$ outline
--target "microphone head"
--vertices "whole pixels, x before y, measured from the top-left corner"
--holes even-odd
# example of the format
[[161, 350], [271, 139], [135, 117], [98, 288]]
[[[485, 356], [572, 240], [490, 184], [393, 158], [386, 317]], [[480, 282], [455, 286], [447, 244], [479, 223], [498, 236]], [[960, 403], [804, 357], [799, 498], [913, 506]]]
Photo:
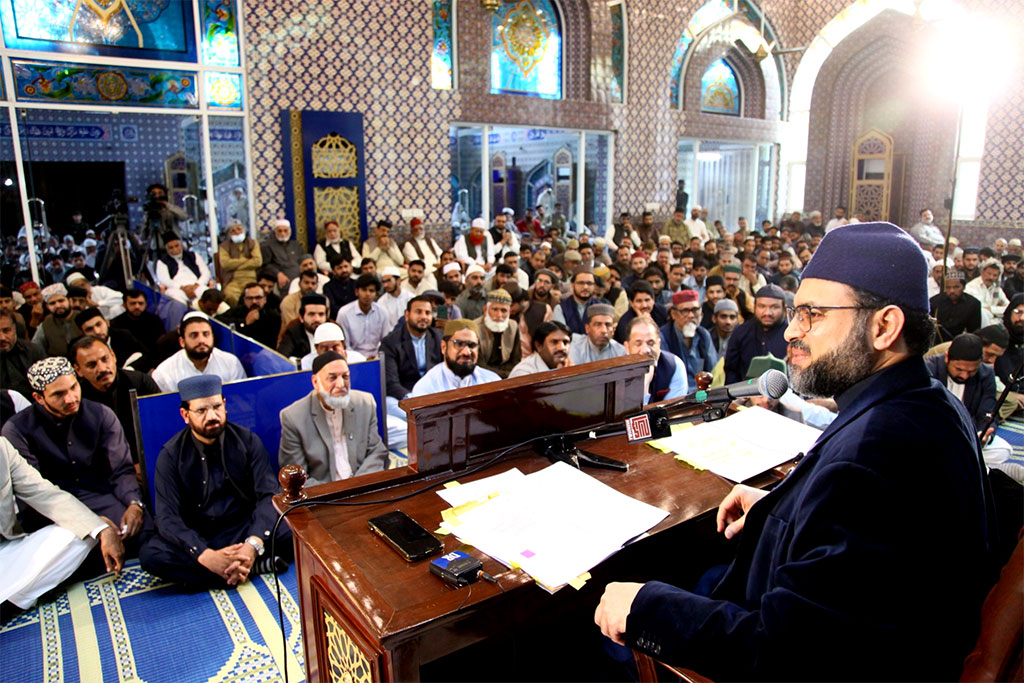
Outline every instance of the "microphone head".
[[775, 399], [781, 398], [789, 388], [789, 381], [786, 375], [781, 371], [772, 369], [767, 371], [761, 375], [758, 381], [758, 387], [762, 395]]

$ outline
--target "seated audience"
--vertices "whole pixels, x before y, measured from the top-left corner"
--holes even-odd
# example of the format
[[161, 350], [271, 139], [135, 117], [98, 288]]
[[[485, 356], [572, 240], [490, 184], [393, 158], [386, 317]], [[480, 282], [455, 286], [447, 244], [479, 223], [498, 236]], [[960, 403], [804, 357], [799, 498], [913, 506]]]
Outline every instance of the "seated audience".
[[980, 264], [980, 275], [966, 283], [965, 292], [981, 302], [982, 322], [979, 327], [994, 324], [1001, 320], [1009, 301], [1000, 284], [1002, 273], [1002, 265], [998, 260], [991, 258]]
[[316, 270], [308, 269], [301, 272], [298, 281], [298, 289], [286, 295], [281, 301], [280, 308], [282, 330], [286, 329], [293, 321], [300, 317], [299, 312], [303, 298], [309, 295], [320, 295], [316, 292], [318, 283]]
[[152, 350], [156, 349], [157, 341], [166, 331], [163, 321], [154, 313], [147, 311], [147, 304], [145, 293], [140, 290], [128, 289], [124, 296], [124, 302], [125, 312], [109, 321], [112, 327], [125, 330], [132, 334], [144, 348]]
[[671, 321], [660, 328], [662, 339], [662, 348], [671, 352], [681, 359], [686, 367], [688, 386], [696, 387], [695, 376], [701, 372], [712, 372], [718, 360], [718, 353], [714, 346], [710, 333], [699, 325], [701, 313], [701, 308], [697, 292], [693, 290], [683, 290], [674, 294], [672, 300]]
[[455, 300], [455, 302], [462, 314], [468, 318], [476, 319], [482, 316], [486, 305], [485, 272], [483, 268], [477, 264], [471, 264], [465, 272], [465, 287]]
[[93, 336], [86, 335], [75, 341], [69, 353], [70, 358], [76, 373], [81, 380], [80, 385], [83, 399], [104, 405], [114, 411], [123, 429], [134, 462], [138, 464], [139, 460], [130, 390], [136, 390], [138, 398], [161, 393], [161, 389], [147, 373], [130, 369], [118, 369], [116, 354], [105, 341]]
[[[323, 294], [323, 288], [330, 280], [329, 276], [319, 272], [315, 260], [311, 254], [302, 254], [299, 258], [299, 274], [310, 271], [315, 273], [317, 281], [314, 291], [319, 294]], [[287, 294], [291, 294], [299, 291], [300, 287], [299, 276], [292, 279], [287, 289]]]
[[282, 523], [274, 540], [274, 557], [267, 551], [277, 515], [271, 501], [279, 486], [267, 453], [258, 435], [228, 420], [219, 377], [213, 374], [186, 378], [178, 388], [181, 398], [180, 414], [187, 426], [165, 444], [158, 458], [154, 483], [158, 532], [150, 536], [139, 554], [143, 569], [161, 578], [197, 588], [223, 588], [244, 583], [251, 575], [285, 571], [293, 552], [291, 534], [286, 524]]
[[[273, 237], [262, 242], [259, 246], [259, 250], [262, 255], [262, 265], [269, 273], [275, 277], [278, 288], [283, 293], [287, 293], [289, 285], [293, 279], [297, 278], [300, 271], [300, 262], [305, 254], [305, 248], [292, 238], [292, 230], [290, 222], [286, 219], [281, 218], [274, 221], [273, 228]], [[246, 280], [255, 280], [255, 276]]]
[[493, 371], [503, 378], [507, 377], [512, 368], [516, 366], [522, 358], [522, 351], [519, 332], [519, 325], [510, 320], [511, 296], [504, 289], [496, 289], [487, 294], [487, 302], [483, 315], [474, 321], [478, 325], [480, 339], [479, 364], [483, 367]]
[[[8, 604], [14, 607], [10, 612], [32, 608], [39, 597], [55, 588], [72, 575], [87, 559], [97, 544], [106, 571], [121, 572], [125, 553], [118, 530], [75, 498], [41, 476], [6, 439], [0, 437], [0, 609], [2, 622], [8, 618]], [[17, 509], [27, 507], [51, 523], [31, 533], [25, 533], [17, 522]]]
[[[257, 274], [264, 262], [260, 245], [245, 233], [245, 228], [237, 222], [227, 227], [226, 239], [219, 244], [218, 255], [221, 277], [222, 293], [229, 307], [235, 305], [242, 292], [244, 284], [256, 280]], [[282, 277], [286, 277], [278, 270], [279, 285]]]
[[752, 359], [756, 356], [763, 356], [769, 354], [781, 359], [786, 357], [787, 343], [784, 337], [786, 329], [786, 318], [784, 306], [785, 296], [781, 288], [775, 285], [766, 285], [756, 292], [754, 299], [754, 316], [738, 327], [730, 338], [724, 364], [725, 382], [730, 384], [744, 379]]
[[5, 311], [0, 311], [0, 388], [16, 391], [26, 398], [31, 396], [32, 390], [28, 382], [27, 373], [32, 364], [46, 357], [46, 352], [42, 347], [35, 343], [18, 338], [13, 315]]
[[345, 305], [356, 300], [356, 296], [352, 276], [352, 262], [341, 256], [331, 258], [331, 278], [323, 287], [323, 294], [328, 298], [331, 310], [338, 310]]
[[584, 334], [572, 335], [569, 353], [572, 364], [576, 365], [619, 357], [626, 354], [625, 347], [613, 338], [615, 326], [614, 321], [614, 310], [609, 304], [593, 304], [586, 309], [585, 316]]
[[[422, 220], [414, 217], [410, 222], [410, 238], [404, 243], [403, 252], [405, 259], [410, 265], [416, 261], [421, 261], [425, 272], [432, 273], [436, 268], [440, 261], [442, 250], [434, 239], [426, 236]], [[413, 292], [418, 295], [423, 292]]]
[[[152, 521], [146, 512], [125, 434], [114, 412], [105, 405], [82, 399], [82, 391], [70, 361], [64, 357], [50, 357], [33, 364], [28, 374], [35, 405], [14, 415], [3, 427], [2, 434], [30, 465], [36, 468], [43, 477], [74, 496], [96, 514], [114, 520], [122, 531], [122, 538], [130, 542], [130, 554], [137, 553], [140, 532], [151, 527]], [[36, 520], [31, 520], [26, 526], [33, 527]]]
[[401, 273], [397, 267], [389, 266], [380, 269], [380, 276], [383, 290], [376, 302], [388, 316], [388, 331], [393, 329], [404, 314], [407, 302], [413, 295], [401, 287]]
[[84, 335], [95, 337], [110, 347], [116, 355], [122, 367], [147, 372], [151, 370], [153, 366], [149, 354], [149, 350], [145, 347], [128, 331], [112, 327], [98, 308], [92, 307], [86, 309], [75, 316], [75, 323]]
[[433, 274], [426, 270], [424, 262], [418, 259], [409, 262], [407, 269], [407, 278], [402, 283], [402, 288], [412, 296], [417, 296], [422, 294], [427, 291], [437, 288], [437, 284]]
[[177, 235], [169, 233], [164, 236], [166, 253], [160, 255], [155, 264], [155, 279], [161, 293], [173, 299], [189, 305], [198, 299], [207, 288], [216, 286], [216, 281], [212, 278], [208, 265], [191, 250], [186, 250], [183, 243]]
[[965, 332], [973, 332], [982, 327], [982, 309], [979, 300], [964, 291], [964, 273], [957, 269], [947, 270], [943, 291], [930, 298], [930, 311], [937, 321], [939, 334], [942, 341], [950, 341], [955, 337]]
[[404, 316], [404, 324], [398, 326], [382, 340], [381, 349], [385, 365], [386, 390], [389, 413], [393, 413], [392, 402], [400, 418], [404, 419], [406, 413], [397, 407], [397, 401], [410, 396], [413, 388], [423, 375], [442, 360], [441, 344], [443, 332], [433, 325], [433, 314], [430, 300], [425, 296], [417, 296], [409, 300]]
[[377, 222], [374, 236], [369, 238], [363, 243], [362, 252], [364, 259], [369, 258], [375, 263], [378, 270], [388, 266], [399, 267], [404, 265], [405, 259], [396, 241], [391, 235], [392, 222], [382, 219]]
[[313, 349], [301, 358], [300, 369], [305, 370], [311, 369], [313, 360], [319, 355], [328, 351], [332, 351], [339, 354], [350, 364], [363, 362], [367, 360], [360, 352], [346, 348], [343, 330], [338, 324], [332, 321], [326, 321], [319, 325], [313, 335]]
[[373, 275], [363, 274], [355, 282], [356, 301], [351, 302], [338, 311], [336, 320], [343, 329], [347, 346], [350, 349], [358, 351], [371, 360], [377, 357], [381, 341], [391, 332], [393, 326], [389, 326], [389, 316], [375, 300], [380, 287], [377, 277]]
[[70, 341], [81, 335], [81, 331], [75, 323], [67, 288], [62, 284], [58, 283], [49, 285], [42, 290], [43, 302], [48, 314], [38, 326], [32, 340], [44, 349], [47, 355], [52, 356], [66, 355]]
[[629, 305], [629, 310], [619, 318], [614, 337], [616, 341], [625, 344], [628, 337], [629, 326], [636, 317], [651, 317], [659, 326], [668, 322], [669, 316], [667, 309], [655, 301], [655, 294], [652, 286], [647, 282], [641, 279], [634, 282], [628, 289]]
[[85, 291], [85, 307], [98, 307], [106, 319], [110, 320], [124, 312], [122, 292], [105, 286], [92, 284], [82, 272], [74, 271], [65, 278], [69, 291], [77, 287]]
[[496, 252], [494, 243], [483, 218], [476, 218], [472, 221], [470, 231], [457, 239], [453, 248], [455, 259], [467, 267], [477, 265], [486, 271], [490, 270], [495, 262]]
[[330, 275], [334, 269], [333, 264], [334, 259], [344, 259], [350, 264], [361, 255], [354, 242], [342, 238], [340, 226], [336, 221], [331, 220], [324, 224], [324, 238], [319, 241], [314, 249], [313, 256], [319, 271], [326, 275]]
[[685, 396], [688, 392], [688, 384], [686, 367], [682, 360], [670, 352], [662, 349], [659, 329], [655, 321], [648, 316], [636, 317], [630, 324], [625, 346], [628, 353], [648, 356], [653, 362], [645, 378], [644, 405]]
[[572, 365], [569, 354], [571, 334], [565, 325], [556, 321], [549, 321], [538, 326], [532, 339], [533, 348], [534, 352], [526, 357], [513, 368], [509, 374], [509, 378], [522, 376], [567, 367]]
[[215, 375], [228, 381], [233, 381], [246, 378], [245, 371], [237, 357], [214, 346], [213, 328], [208, 316], [200, 312], [190, 312], [183, 317], [178, 330], [180, 350], [159, 365], [152, 373], [152, 378], [164, 392], [177, 391], [179, 382], [186, 378], [201, 375]]
[[475, 322], [465, 319], [450, 320], [445, 324], [441, 347], [444, 362], [436, 365], [426, 372], [414, 386], [411, 395], [414, 397], [496, 381], [501, 379], [496, 373], [478, 366], [479, 328]]
[[592, 271], [581, 268], [573, 273], [571, 281], [572, 295], [566, 298], [553, 308], [552, 320], [566, 325], [572, 334], [583, 334], [585, 325], [585, 311], [590, 306], [601, 302], [594, 297], [595, 277]]
[[31, 339], [47, 314], [42, 295], [39, 285], [31, 280], [20, 285], [18, 289], [25, 301], [17, 310], [24, 320], [26, 328], [26, 336]]
[[297, 464], [307, 472], [307, 486], [341, 480], [385, 469], [388, 451], [378, 432], [376, 401], [371, 394], [352, 389], [348, 364], [340, 354], [329, 351], [315, 357], [312, 366], [312, 392], [280, 411], [281, 433], [279, 456], [280, 465]]
[[236, 307], [220, 317], [223, 321], [234, 325], [237, 332], [250, 338], [271, 349], [275, 348], [281, 328], [281, 318], [275, 311], [265, 309], [267, 298], [264, 290], [257, 282], [250, 282], [244, 286], [241, 299]]
[[298, 312], [298, 320], [286, 327], [277, 346], [277, 351], [288, 358], [301, 359], [313, 349], [315, 332], [329, 317], [329, 305], [325, 296], [314, 293], [307, 293], [301, 297]]

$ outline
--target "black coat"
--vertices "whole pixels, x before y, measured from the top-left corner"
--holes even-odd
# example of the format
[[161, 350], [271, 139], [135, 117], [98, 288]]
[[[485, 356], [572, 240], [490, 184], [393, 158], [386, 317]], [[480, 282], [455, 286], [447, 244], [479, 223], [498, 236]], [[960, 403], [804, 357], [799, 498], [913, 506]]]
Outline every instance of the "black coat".
[[312, 351], [308, 335], [301, 320], [288, 328], [283, 336], [281, 341], [277, 348], [278, 352], [287, 357], [294, 357], [300, 359]]
[[116, 379], [108, 391], [102, 392], [95, 388], [86, 379], [80, 381], [83, 398], [105, 405], [115, 413], [123, 429], [134, 462], [139, 462], [138, 444], [137, 444], [130, 391], [135, 389], [138, 397], [142, 397], [162, 393], [162, 391], [149, 374], [132, 370], [118, 369]]
[[[997, 398], [994, 369], [982, 362], [977, 373], [965, 383], [964, 388], [963, 402], [968, 412], [973, 418], [976, 430], [981, 429], [995, 409]], [[926, 366], [931, 376], [946, 387], [948, 379], [948, 371], [944, 355], [936, 355], [925, 359]]]
[[166, 331], [164, 324], [157, 315], [145, 310], [140, 316], [136, 318], [131, 316], [126, 312], [117, 316], [110, 321], [111, 327], [128, 331], [147, 349], [152, 350], [156, 349], [157, 341]]
[[33, 363], [46, 357], [46, 351], [38, 344], [17, 338], [10, 351], [0, 353], [0, 388], [16, 390], [31, 401], [32, 391], [27, 379], [27, 370]]
[[[399, 325], [381, 341], [381, 352], [384, 357], [387, 395], [400, 400], [412, 391], [413, 387], [422, 376], [419, 371], [410, 333], [406, 324], [401, 320]], [[442, 331], [432, 325], [426, 331], [426, 371], [443, 360], [440, 345], [442, 335]]]

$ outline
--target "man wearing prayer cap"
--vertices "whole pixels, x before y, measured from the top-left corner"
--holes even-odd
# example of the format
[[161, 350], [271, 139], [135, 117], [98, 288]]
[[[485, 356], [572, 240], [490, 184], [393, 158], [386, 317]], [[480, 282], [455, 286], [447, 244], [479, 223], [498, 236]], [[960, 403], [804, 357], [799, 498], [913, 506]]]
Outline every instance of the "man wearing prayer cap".
[[17, 308], [25, 322], [27, 336], [31, 338], [47, 313], [42, 297], [39, 285], [32, 280], [21, 284], [17, 289], [26, 302]]
[[712, 326], [709, 330], [713, 344], [724, 367], [724, 360], [728, 350], [729, 343], [736, 328], [741, 321], [739, 307], [733, 299], [723, 298], [714, 303], [712, 317]]
[[572, 364], [576, 365], [619, 357], [626, 354], [625, 347], [613, 338], [615, 327], [615, 310], [611, 305], [600, 303], [592, 303], [584, 312], [585, 322], [583, 334], [573, 334], [569, 352]]
[[312, 364], [312, 392], [280, 411], [281, 429], [279, 465], [298, 464], [307, 474], [307, 486], [341, 480], [384, 469], [388, 451], [378, 431], [377, 405], [372, 394], [352, 389], [348, 364], [341, 354], [330, 351], [317, 355]]
[[32, 341], [42, 347], [47, 354], [53, 356], [67, 354], [68, 342], [81, 335], [81, 331], [75, 323], [68, 295], [68, 291], [65, 285], [58, 283], [49, 285], [42, 289], [42, 299], [47, 315], [37, 327]]
[[770, 353], [779, 358], [785, 358], [787, 349], [787, 343], [784, 336], [786, 328], [785, 319], [785, 292], [776, 285], [765, 285], [756, 291], [754, 298], [754, 315], [736, 329], [730, 341], [724, 364], [726, 384], [744, 380], [751, 360], [756, 356], [762, 356]]
[[702, 312], [698, 292], [691, 289], [677, 291], [672, 295], [670, 312], [671, 320], [660, 327], [662, 347], [680, 358], [686, 367], [688, 386], [696, 387], [696, 374], [703, 372], [712, 372], [718, 360], [718, 354], [712, 342], [710, 333], [700, 325]]
[[448, 321], [445, 325], [441, 345], [441, 351], [444, 362], [433, 366], [414, 386], [411, 393], [412, 397], [419, 396], [497, 381], [501, 379], [496, 373], [478, 366], [480, 330], [476, 322], [463, 318]]
[[152, 373], [152, 378], [164, 392], [176, 391], [180, 381], [188, 377], [210, 374], [215, 375], [221, 380], [233, 381], [246, 378], [245, 370], [237, 357], [214, 346], [215, 341], [212, 324], [209, 317], [202, 312], [192, 311], [184, 316], [178, 328], [178, 336], [181, 349], [156, 367]]
[[355, 350], [347, 349], [343, 330], [336, 322], [328, 321], [317, 327], [313, 335], [313, 349], [300, 360], [300, 369], [305, 370], [311, 369], [313, 361], [317, 356], [328, 351], [339, 353], [349, 364], [367, 361], [365, 355]]
[[124, 312], [123, 293], [112, 288], [100, 285], [94, 285], [81, 271], [72, 271], [65, 279], [70, 294], [72, 288], [79, 287], [85, 291], [86, 297], [86, 307], [98, 307], [105, 317], [110, 320]]
[[[840, 667], [844, 678], [873, 679], [956, 679], [976, 638], [980, 607], [994, 577], [986, 480], [973, 421], [962, 403], [929, 375], [923, 356], [932, 341], [925, 282], [928, 267], [917, 243], [904, 231], [886, 222], [849, 225], [826, 235], [803, 275], [786, 336], [796, 350], [791, 370], [793, 390], [802, 395], [835, 398], [839, 413], [786, 478], [770, 492], [738, 485], [726, 497], [718, 509], [718, 530], [736, 545], [734, 559], [708, 596], [659, 583], [609, 585], [594, 616], [603, 633], [614, 640], [715, 679], [810, 679]], [[926, 502], [925, 518], [908, 510], [909, 500]]]
[[388, 316], [389, 330], [394, 328], [404, 313], [408, 301], [412, 298], [413, 294], [402, 288], [401, 283], [401, 273], [396, 266], [386, 266], [378, 271], [383, 288], [377, 302]]
[[944, 354], [930, 356], [924, 360], [930, 374], [966, 405], [977, 430], [981, 429], [995, 408], [996, 398], [995, 376], [993, 368], [983, 362], [983, 341], [978, 335], [966, 333], [955, 336]]
[[165, 253], [158, 257], [155, 268], [155, 277], [161, 292], [169, 297], [186, 304], [190, 304], [199, 298], [208, 287], [216, 286], [216, 281], [212, 278], [209, 268], [204, 259], [200, 259], [192, 250], [186, 249], [184, 244], [176, 234], [169, 233], [164, 237]]
[[482, 315], [486, 305], [485, 274], [484, 268], [474, 263], [467, 268], [465, 274], [465, 288], [456, 298], [455, 303], [462, 312], [465, 317], [475, 319]]
[[930, 311], [937, 321], [941, 341], [950, 341], [955, 337], [965, 332], [975, 332], [982, 326], [983, 316], [981, 302], [970, 294], [965, 292], [964, 271], [951, 267], [946, 272], [943, 291], [930, 298]]
[[458, 238], [453, 247], [456, 260], [468, 267], [473, 264], [481, 266], [485, 271], [489, 271], [493, 265], [496, 254], [494, 241], [487, 229], [487, 225], [483, 218], [475, 218], [471, 224], [470, 231]]
[[495, 372], [502, 378], [506, 378], [510, 372], [522, 359], [522, 351], [519, 325], [510, 318], [512, 296], [505, 289], [494, 289], [487, 296], [487, 302], [482, 316], [474, 321], [478, 327], [480, 344], [478, 361], [481, 366]]
[[286, 524], [279, 525], [272, 556], [270, 549], [271, 535], [277, 516], [271, 501], [279, 486], [261, 439], [250, 430], [229, 421], [219, 376], [205, 375], [183, 379], [177, 388], [181, 398], [180, 415], [187, 426], [168, 441], [159, 453], [154, 481], [157, 533], [151, 536], [140, 553], [140, 564], [151, 574], [195, 588], [222, 588], [239, 585], [255, 574], [284, 571], [293, 553], [291, 535]]
[[[131, 556], [138, 552], [140, 535], [151, 530], [152, 520], [146, 512], [125, 434], [115, 413], [105, 405], [82, 399], [82, 391], [71, 362], [62, 355], [39, 360], [29, 368], [28, 375], [34, 405], [15, 414], [3, 425], [2, 434], [29, 464], [46, 479], [75, 497], [96, 514], [115, 521]], [[25, 527], [37, 528], [38, 519], [26, 510]]]
[[279, 290], [283, 297], [288, 291], [289, 285], [293, 279], [297, 278], [300, 272], [300, 261], [306, 250], [304, 246], [299, 244], [292, 236], [292, 228], [290, 222], [282, 217], [273, 221], [272, 227], [273, 235], [259, 245], [262, 256], [262, 266], [270, 274], [276, 278]]

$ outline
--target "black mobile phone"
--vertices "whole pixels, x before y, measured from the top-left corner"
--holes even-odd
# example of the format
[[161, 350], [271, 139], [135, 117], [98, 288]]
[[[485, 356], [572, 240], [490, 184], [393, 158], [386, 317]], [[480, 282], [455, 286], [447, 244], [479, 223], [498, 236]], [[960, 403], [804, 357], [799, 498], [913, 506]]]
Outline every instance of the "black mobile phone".
[[408, 561], [414, 561], [426, 558], [442, 550], [443, 543], [403, 512], [397, 510], [370, 519], [368, 523], [371, 530], [383, 538], [388, 544]]

